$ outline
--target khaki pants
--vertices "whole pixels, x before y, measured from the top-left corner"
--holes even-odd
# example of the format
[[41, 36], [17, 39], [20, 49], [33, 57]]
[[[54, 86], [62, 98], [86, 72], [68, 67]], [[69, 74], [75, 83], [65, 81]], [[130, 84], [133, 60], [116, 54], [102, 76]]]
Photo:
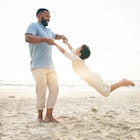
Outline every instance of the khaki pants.
[[109, 84], [104, 83], [104, 82], [99, 74], [92, 72], [88, 73], [86, 73], [86, 74], [81, 76], [81, 80], [82, 79], [88, 83], [88, 85], [92, 87], [101, 94], [106, 97], [108, 97], [110, 95], [111, 89]]
[[54, 108], [56, 101], [58, 95], [59, 89], [58, 81], [56, 72], [54, 70], [42, 69], [34, 69], [33, 71], [32, 69], [32, 73], [36, 84], [36, 96], [37, 94], [36, 103], [36, 109], [39, 110], [43, 110], [45, 107], [45, 103], [47, 88], [49, 91], [48, 97], [47, 99], [46, 108]]

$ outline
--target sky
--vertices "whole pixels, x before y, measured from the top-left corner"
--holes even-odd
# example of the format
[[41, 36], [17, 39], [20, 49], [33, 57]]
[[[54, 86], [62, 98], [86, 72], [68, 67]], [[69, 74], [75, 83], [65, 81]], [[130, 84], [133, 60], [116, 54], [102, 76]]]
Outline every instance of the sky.
[[[108, 80], [116, 80], [124, 78], [135, 80], [140, 80], [140, 11], [140, 0], [58, 0], [26, 0], [22, 1], [18, 0], [0, 0], [0, 15], [1, 19], [0, 26], [0, 43], [0, 80], [17, 80], [32, 81], [33, 79], [30, 69], [30, 60], [28, 44], [25, 42], [24, 35], [29, 24], [37, 21], [35, 14], [38, 8], [46, 8], [50, 10], [51, 16], [51, 20], [48, 27], [54, 32], [60, 34], [64, 34], [68, 39], [71, 44], [74, 48], [78, 47], [83, 44], [87, 44], [91, 50], [91, 54], [90, 58], [86, 60], [86, 62], [91, 71], [95, 72], [101, 75], [103, 79]], [[53, 58], [55, 66], [58, 76], [60, 80], [77, 80], [79, 79], [75, 74], [72, 69], [70, 61], [66, 58], [53, 46]], [[66, 46], [61, 41], [57, 41], [57, 43], [63, 46], [67, 50]]]

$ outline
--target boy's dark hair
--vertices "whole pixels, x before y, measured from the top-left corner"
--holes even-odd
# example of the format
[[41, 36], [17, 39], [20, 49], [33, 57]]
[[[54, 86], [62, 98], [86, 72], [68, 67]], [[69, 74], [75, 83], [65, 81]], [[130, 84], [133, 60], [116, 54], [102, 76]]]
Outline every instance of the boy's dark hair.
[[81, 55], [80, 56], [81, 59], [87, 59], [90, 55], [91, 53], [89, 47], [87, 45], [83, 44], [82, 47], [82, 49], [80, 51]]
[[50, 10], [43, 8], [41, 8], [37, 10], [36, 15], [37, 17], [38, 15], [38, 14], [45, 11], [49, 11]]

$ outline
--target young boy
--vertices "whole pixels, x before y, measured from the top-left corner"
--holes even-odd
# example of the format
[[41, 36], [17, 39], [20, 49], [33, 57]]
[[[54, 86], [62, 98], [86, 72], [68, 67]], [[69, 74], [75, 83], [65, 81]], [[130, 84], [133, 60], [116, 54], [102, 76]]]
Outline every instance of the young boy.
[[71, 53], [65, 51], [62, 47], [55, 43], [55, 45], [59, 51], [65, 55], [68, 58], [72, 61], [72, 66], [75, 73], [82, 79], [86, 82], [88, 83], [88, 85], [94, 88], [101, 94], [106, 97], [109, 96], [112, 91], [120, 87], [125, 86], [135, 86], [135, 84], [133, 82], [126, 79], [124, 79], [118, 82], [111, 85], [109, 85], [105, 83], [104, 82], [100, 76], [96, 73], [91, 72], [87, 66], [86, 65], [84, 60], [88, 58], [89, 57], [91, 53], [89, 47], [86, 45], [85, 44], [75, 50], [72, 47], [68, 42], [67, 40], [62, 41], [67, 45], [71, 52]]

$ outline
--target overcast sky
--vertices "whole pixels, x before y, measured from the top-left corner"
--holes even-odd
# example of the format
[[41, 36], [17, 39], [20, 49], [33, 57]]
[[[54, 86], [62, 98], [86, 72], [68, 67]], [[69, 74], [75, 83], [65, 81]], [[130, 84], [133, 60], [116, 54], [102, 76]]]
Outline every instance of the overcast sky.
[[[0, 74], [0, 80], [33, 80], [31, 75], [29, 66], [30, 60], [29, 54], [28, 45], [24, 40], [24, 34], [29, 24], [37, 21], [35, 14], [38, 8], [46, 8], [50, 10], [51, 16], [51, 20], [48, 27], [55, 33], [64, 34], [69, 40], [69, 41], [74, 48], [78, 47], [84, 43], [90, 46], [92, 53], [91, 57], [87, 60], [87, 64], [91, 70], [96, 72], [100, 74], [104, 79], [118, 79], [126, 77], [130, 79], [139, 80], [140, 76], [139, 71], [140, 73], [140, 1], [138, 0], [58, 0], [52, 0], [54, 1], [46, 0], [26, 0], [22, 1], [18, 0], [0, 0], [0, 15], [1, 19], [0, 26], [0, 37], [1, 41], [0, 50], [0, 63], [1, 67]], [[53, 51], [53, 56], [56, 69], [60, 78], [70, 80], [77, 78], [72, 70], [70, 61], [54, 48]], [[60, 40], [56, 43], [58, 43], [65, 47]]]

